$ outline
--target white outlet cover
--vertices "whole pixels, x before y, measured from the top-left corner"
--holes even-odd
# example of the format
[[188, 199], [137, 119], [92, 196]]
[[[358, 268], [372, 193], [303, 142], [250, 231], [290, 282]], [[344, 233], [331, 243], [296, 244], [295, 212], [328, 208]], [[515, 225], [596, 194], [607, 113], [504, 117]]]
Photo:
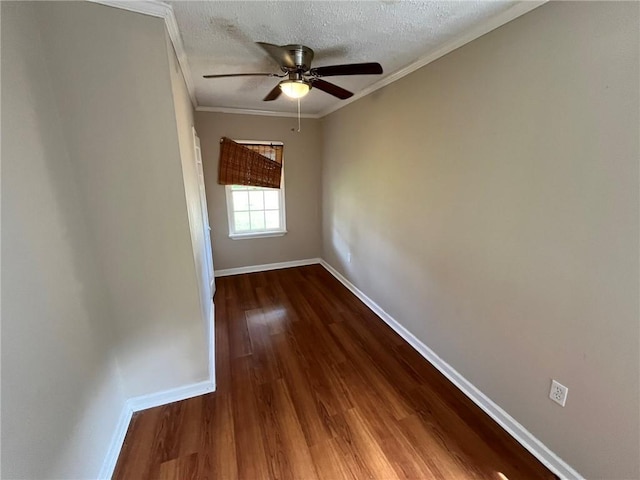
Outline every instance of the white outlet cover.
[[552, 380], [551, 388], [550, 391], [549, 398], [560, 405], [560, 406], [564, 407], [566, 403], [568, 392], [568, 388], [561, 384], [555, 380]]

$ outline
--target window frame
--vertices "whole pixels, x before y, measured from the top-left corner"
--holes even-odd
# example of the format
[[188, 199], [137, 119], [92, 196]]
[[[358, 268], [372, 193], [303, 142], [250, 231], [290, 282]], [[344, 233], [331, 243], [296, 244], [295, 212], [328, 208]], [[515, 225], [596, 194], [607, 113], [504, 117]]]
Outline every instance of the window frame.
[[[235, 222], [232, 185], [225, 185], [225, 191], [227, 210], [229, 238], [236, 240], [240, 239], [261, 238], [276, 237], [283, 236], [287, 233], [286, 222], [285, 182], [284, 168], [284, 153], [283, 151], [282, 173], [280, 189], [273, 189], [265, 187], [255, 187], [268, 190], [277, 190], [279, 194], [279, 198], [280, 206], [279, 210], [280, 218], [280, 227], [277, 229], [256, 230], [239, 232], [235, 232]], [[240, 144], [265, 145], [277, 145], [284, 146], [283, 142], [278, 141], [233, 140]], [[242, 185], [238, 186], [251, 188], [250, 186]]]

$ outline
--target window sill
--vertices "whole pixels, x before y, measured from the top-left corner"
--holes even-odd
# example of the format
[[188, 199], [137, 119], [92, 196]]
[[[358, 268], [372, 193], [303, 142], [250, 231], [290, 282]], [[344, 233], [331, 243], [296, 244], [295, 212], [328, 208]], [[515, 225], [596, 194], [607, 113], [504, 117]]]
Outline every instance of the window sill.
[[283, 231], [257, 232], [246, 233], [234, 234], [229, 234], [229, 238], [235, 240], [244, 239], [261, 238], [278, 237], [283, 236], [288, 232], [285, 230]]

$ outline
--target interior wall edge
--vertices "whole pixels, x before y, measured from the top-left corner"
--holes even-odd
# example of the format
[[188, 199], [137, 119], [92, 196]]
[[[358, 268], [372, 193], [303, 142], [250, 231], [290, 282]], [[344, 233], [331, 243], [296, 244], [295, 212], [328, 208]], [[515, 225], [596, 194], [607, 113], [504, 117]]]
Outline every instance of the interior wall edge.
[[124, 443], [127, 431], [132, 418], [133, 412], [127, 402], [125, 402], [114, 430], [112, 436], [107, 452], [98, 476], [100, 480], [111, 478], [115, 469], [120, 452]]
[[[207, 338], [211, 339], [211, 340], [208, 346], [208, 367], [209, 379], [213, 387], [212, 391], [216, 391], [216, 382], [215, 359], [215, 302], [211, 298], [211, 304], [210, 317], [207, 323]], [[215, 283], [215, 277], [214, 279], [214, 285]]]
[[354, 102], [371, 94], [382, 88], [395, 82], [457, 49], [510, 22], [547, 3], [550, 0], [523, 0], [515, 3], [512, 7], [501, 13], [488, 19], [470, 30], [465, 34], [461, 36], [443, 44], [434, 51], [403, 68], [394, 72], [369, 86], [351, 97], [317, 113], [319, 118], [324, 118]]
[[[100, 479], [110, 479], [114, 472], [133, 414], [139, 411], [191, 398], [196, 396], [216, 392], [215, 355], [215, 341], [209, 347], [209, 355], [208, 362], [209, 376], [207, 380], [159, 392], [130, 398], [126, 400], [114, 429], [109, 446], [98, 477]], [[208, 328], [211, 334], [209, 338], [214, 338], [215, 303], [212, 301], [211, 315], [208, 324]]]
[[427, 361], [432, 365], [499, 425], [543, 464], [562, 479], [573, 480], [584, 480], [583, 476], [539, 440], [515, 419], [439, 356], [428, 346], [414, 335], [398, 321], [386, 312], [375, 302], [325, 260], [321, 259], [320, 264], [357, 297], [383, 321], [399, 335]]
[[181, 73], [187, 87], [190, 99], [193, 107], [197, 107], [197, 101], [195, 95], [195, 90], [188, 61], [173, 9], [170, 5], [160, 1], [150, 0], [122, 1], [123, 0], [86, 0], [90, 2], [136, 13], [161, 18], [164, 20], [166, 29], [175, 50], [180, 67]]
[[[427, 361], [431, 364], [510, 435], [556, 475], [568, 480], [584, 480], [583, 476], [539, 440], [515, 419], [445, 361], [426, 344], [415, 336], [398, 321], [386, 312], [375, 302], [323, 258], [311, 258], [296, 261], [257, 265], [217, 271], [215, 277], [252, 273], [317, 264], [321, 265], [369, 308], [373, 312], [399, 335]], [[212, 369], [210, 378], [204, 381], [156, 393], [131, 398], [126, 401], [115, 429], [99, 478], [111, 478], [117, 462], [133, 413], [202, 395], [215, 392], [216, 388], [214, 368]]]
[[140, 411], [188, 399], [196, 396], [203, 395], [215, 392], [216, 388], [214, 371], [209, 379], [199, 382], [155, 393], [130, 398], [126, 401], [114, 430], [109, 447], [105, 456], [102, 467], [99, 474], [99, 479], [110, 479], [114, 472], [133, 414]]

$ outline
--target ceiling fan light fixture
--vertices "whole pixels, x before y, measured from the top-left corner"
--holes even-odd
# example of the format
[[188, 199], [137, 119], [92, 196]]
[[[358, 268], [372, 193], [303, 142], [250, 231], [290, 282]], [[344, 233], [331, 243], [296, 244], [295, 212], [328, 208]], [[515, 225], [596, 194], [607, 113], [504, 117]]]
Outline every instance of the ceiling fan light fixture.
[[219, 78], [256, 76], [286, 78], [273, 87], [262, 100], [266, 102], [274, 101], [283, 93], [290, 98], [298, 100], [306, 95], [313, 87], [341, 100], [351, 98], [353, 93], [339, 86], [322, 79], [321, 77], [365, 75], [378, 75], [383, 73], [382, 67], [378, 62], [356, 63], [324, 66], [316, 68], [311, 68], [312, 61], [314, 56], [313, 50], [303, 45], [296, 44], [280, 46], [263, 42], [256, 42], [280, 67], [280, 73], [265, 73], [267, 72], [203, 75], [204, 78]]
[[301, 98], [307, 95], [311, 87], [309, 83], [303, 80], [284, 80], [278, 85], [284, 94], [293, 99]]

